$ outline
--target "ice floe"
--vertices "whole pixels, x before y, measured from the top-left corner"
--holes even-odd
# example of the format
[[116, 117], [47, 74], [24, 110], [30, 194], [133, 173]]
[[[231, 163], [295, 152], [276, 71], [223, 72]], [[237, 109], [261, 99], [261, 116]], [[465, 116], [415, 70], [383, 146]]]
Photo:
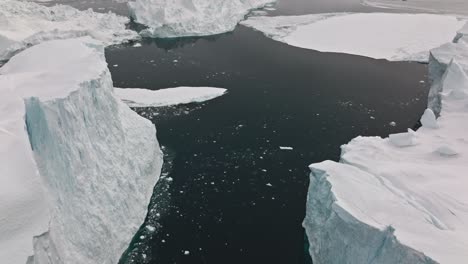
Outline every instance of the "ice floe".
[[174, 88], [171, 88], [156, 90], [133, 88], [115, 88], [114, 91], [117, 97], [119, 98], [131, 107], [158, 107], [201, 102], [207, 101], [223, 95], [227, 90], [223, 88], [207, 87], [178, 87]]
[[[426, 110], [421, 120], [423, 126], [416, 131], [392, 135], [388, 138], [372, 137], [358, 137], [342, 147], [341, 162], [328, 161], [310, 165], [311, 171], [306, 214], [303, 224], [307, 233], [310, 246], [309, 251], [314, 263], [340, 264], [345, 263], [435, 263], [454, 264], [467, 262], [468, 256], [468, 194], [466, 190], [468, 183], [468, 98], [458, 95], [468, 92], [467, 62], [468, 47], [466, 43], [461, 42], [456, 44], [447, 44], [431, 52], [430, 69], [432, 84], [429, 100], [430, 110]], [[455, 92], [457, 96], [447, 96]]]
[[393, 61], [419, 61], [426, 62], [429, 58], [429, 51], [447, 42], [452, 41], [457, 31], [466, 23], [454, 16], [429, 14], [398, 14], [376, 13], [335, 13], [333, 14], [324, 14], [297, 16], [267, 17], [252, 17], [241, 23], [262, 32], [267, 36], [297, 47], [321, 51], [354, 54], [379, 59], [385, 59]]

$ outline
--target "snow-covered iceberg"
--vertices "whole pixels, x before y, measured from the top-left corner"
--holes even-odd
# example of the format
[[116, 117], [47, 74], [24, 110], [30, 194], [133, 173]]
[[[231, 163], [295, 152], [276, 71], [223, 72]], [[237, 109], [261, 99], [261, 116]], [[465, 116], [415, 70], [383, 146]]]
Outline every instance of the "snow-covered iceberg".
[[267, 36], [293, 46], [327, 52], [333, 52], [353, 54], [379, 59], [385, 59], [393, 61], [416, 61], [427, 62], [429, 58], [429, 51], [447, 42], [452, 41], [457, 31], [463, 26], [464, 22], [454, 16], [427, 14], [397, 14], [375, 13], [335, 13], [333, 14], [324, 14], [297, 16], [263, 17], [251, 17], [240, 24], [251, 27], [262, 32]]
[[126, 24], [130, 19], [109, 12], [105, 14], [94, 12], [90, 9], [83, 11], [78, 10], [72, 7], [64, 5], [58, 5], [50, 7], [46, 7], [32, 2], [12, 0], [0, 0], [0, 60], [8, 59], [18, 51], [47, 40], [62, 39], [77, 37], [88, 35], [103, 42], [106, 45], [115, 44], [138, 38], [138, 34], [134, 31], [126, 29]]
[[159, 176], [162, 163], [162, 155], [157, 141], [154, 125], [131, 110], [113, 94], [112, 80], [104, 56], [104, 46], [89, 37], [44, 42], [19, 53], [0, 69], [0, 163], [0, 262], [12, 264], [23, 263], [117, 263], [121, 255], [144, 220], [153, 188]]
[[429, 99], [429, 107], [421, 119], [422, 126], [419, 130], [393, 135], [385, 139], [378, 137], [358, 137], [342, 147], [341, 163], [329, 161], [310, 165], [311, 172], [306, 215], [303, 223], [310, 243], [309, 251], [314, 263], [340, 264], [345, 263], [437, 263], [452, 264], [465, 263], [468, 259], [468, 174], [468, 59], [468, 47], [465, 42], [447, 44], [431, 52], [430, 73], [433, 82]]
[[235, 27], [251, 10], [263, 7], [268, 4], [276, 0], [137, 0], [134, 2], [129, 2], [128, 4], [131, 15], [137, 22], [149, 27], [142, 31], [141, 35], [148, 37], [171, 38], [175, 37], [198, 36], [204, 36], [218, 34], [232, 31]]
[[213, 99], [226, 93], [227, 90], [223, 88], [207, 87], [177, 87], [175, 88], [170, 88], [158, 90], [153, 90], [134, 88], [115, 88], [114, 91], [117, 97], [131, 107], [158, 107], [192, 103], [198, 103]]

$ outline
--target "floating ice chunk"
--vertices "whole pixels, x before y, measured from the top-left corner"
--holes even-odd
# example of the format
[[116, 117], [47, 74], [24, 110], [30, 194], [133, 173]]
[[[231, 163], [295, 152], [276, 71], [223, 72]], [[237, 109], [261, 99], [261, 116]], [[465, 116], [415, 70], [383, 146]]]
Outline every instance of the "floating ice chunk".
[[222, 88], [206, 87], [178, 87], [176, 88], [170, 88], [158, 90], [154, 90], [133, 88], [115, 88], [114, 91], [117, 96], [128, 105], [131, 107], [158, 107], [192, 103], [197, 103], [202, 102], [216, 98], [225, 94], [227, 90]]
[[403, 133], [393, 134], [389, 135], [389, 142], [398, 147], [405, 147], [412, 146], [416, 144], [416, 141], [414, 133], [410, 132], [405, 132], [407, 133]]
[[267, 183], [266, 186], [271, 187], [272, 187], [272, 184], [271, 183]]
[[150, 225], [146, 225], [145, 227], [149, 232], [153, 232], [157, 229], [155, 227]]
[[438, 126], [435, 114], [434, 113], [431, 109], [426, 109], [423, 115], [420, 120], [421, 122], [423, 127], [432, 128], [438, 128]]
[[282, 150], [293, 150], [293, 147], [283, 146], [278, 147]]
[[324, 14], [300, 16], [280, 17], [253, 17], [242, 23], [265, 33], [265, 35], [293, 46], [325, 52], [335, 52], [359, 55], [379, 59], [385, 59], [393, 61], [420, 61], [427, 62], [429, 58], [429, 51], [447, 42], [452, 40], [457, 30], [461, 28], [465, 22], [460, 20], [455, 16], [428, 14], [399, 14], [377, 13], [357, 13], [351, 14], [343, 13], [341, 14]]
[[275, 0], [137, 0], [134, 2], [129, 2], [128, 4], [131, 15], [137, 22], [148, 26], [149, 28], [142, 31], [141, 35], [149, 37], [155, 37], [166, 38], [190, 36], [202, 36], [218, 34], [228, 32], [233, 30], [239, 21], [243, 20], [250, 11], [264, 6]]
[[436, 149], [436, 153], [437, 153], [442, 156], [454, 156], [458, 155], [458, 152], [454, 149], [452, 147], [445, 145], [447, 146], [442, 146]]

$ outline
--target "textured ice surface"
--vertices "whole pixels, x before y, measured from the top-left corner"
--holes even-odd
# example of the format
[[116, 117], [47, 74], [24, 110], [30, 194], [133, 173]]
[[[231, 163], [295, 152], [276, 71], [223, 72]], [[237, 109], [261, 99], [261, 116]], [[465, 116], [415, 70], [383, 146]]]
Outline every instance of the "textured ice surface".
[[262, 32], [267, 36], [294, 46], [326, 52], [334, 52], [360, 55], [378, 59], [385, 59], [393, 61], [428, 61], [430, 50], [452, 40], [457, 32], [465, 23], [453, 16], [426, 14], [405, 14], [365, 13], [343, 14], [336, 13], [334, 14], [325, 14], [298, 16], [268, 17], [253, 17], [241, 23]]
[[132, 16], [137, 22], [148, 26], [149, 28], [140, 32], [144, 36], [165, 38], [191, 36], [202, 36], [218, 34], [232, 31], [235, 27], [251, 10], [263, 7], [263, 6], [276, 0], [137, 0], [134, 2], [129, 2], [128, 5]]
[[[17, 51], [44, 41], [56, 39], [60, 39], [85, 36], [83, 35], [89, 35], [101, 41], [106, 45], [121, 43], [138, 37], [138, 33], [126, 29], [125, 24], [129, 22], [128, 18], [109, 13], [105, 14], [93, 12], [92, 10], [81, 11], [69, 6], [62, 5], [58, 5], [51, 7], [46, 7], [32, 2], [11, 0], [0, 0], [0, 60], [9, 58]], [[8, 45], [3, 45], [7, 41], [11, 43]]]
[[0, 69], [0, 110], [0, 258], [2, 263], [116, 263], [146, 216], [147, 207], [153, 188], [159, 176], [162, 160], [155, 129], [151, 122], [139, 116], [114, 96], [111, 77], [104, 59], [104, 46], [88, 37], [75, 39], [48, 41], [32, 47], [16, 55]]
[[410, 0], [406, 1], [398, 0], [361, 0], [366, 5], [383, 8], [390, 8], [395, 9], [415, 11], [437, 13], [468, 15], [468, 2], [463, 0]]
[[[468, 180], [468, 97], [458, 96], [468, 91], [467, 69], [462, 66], [468, 63], [466, 56], [467, 48], [465, 43], [445, 45], [433, 51], [430, 63], [432, 84], [430, 101], [431, 111], [426, 111], [422, 120], [424, 125], [417, 131], [394, 135], [384, 139], [379, 137], [358, 137], [342, 147], [341, 163], [329, 161], [311, 165], [310, 183], [307, 201], [307, 212], [303, 224], [307, 233], [310, 245], [309, 252], [316, 264], [371, 263], [465, 263], [468, 258], [468, 194], [466, 190]], [[436, 123], [433, 111], [439, 116]]]
[[133, 88], [129, 88], [125, 89], [121, 88], [115, 88], [114, 91], [117, 97], [119, 98], [131, 107], [158, 107], [201, 102], [213, 99], [226, 93], [226, 89], [210, 87], [177, 87], [175, 88], [170, 88], [158, 90], [153, 90]]

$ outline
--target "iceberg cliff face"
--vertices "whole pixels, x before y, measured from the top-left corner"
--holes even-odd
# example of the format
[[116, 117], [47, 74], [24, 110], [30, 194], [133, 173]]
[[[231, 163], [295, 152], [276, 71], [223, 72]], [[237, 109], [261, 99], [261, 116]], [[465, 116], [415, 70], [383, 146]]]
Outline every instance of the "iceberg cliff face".
[[129, 2], [128, 5], [132, 16], [137, 22], [148, 26], [149, 28], [141, 32], [142, 36], [153, 37], [168, 38], [190, 36], [202, 36], [218, 34], [228, 32], [233, 30], [239, 21], [243, 20], [246, 15], [253, 9], [260, 8], [276, 0], [218, 0], [214, 1], [204, 0], [137, 0], [134, 2]]
[[433, 81], [429, 99], [430, 109], [426, 110], [421, 120], [423, 125], [417, 132], [410, 130], [406, 133], [396, 134], [384, 139], [379, 137], [358, 137], [342, 147], [341, 163], [329, 161], [310, 165], [311, 170], [306, 217], [303, 222], [310, 244], [309, 252], [315, 263], [464, 263], [468, 258], [468, 195], [465, 189], [468, 184], [468, 136], [466, 132], [468, 128], [468, 48], [464, 42], [447, 44], [431, 52], [430, 69], [430, 76]]
[[91, 9], [83, 11], [78, 10], [72, 7], [64, 5], [58, 5], [50, 7], [46, 7], [32, 2], [12, 0], [2, 0], [0, 3], [0, 60], [5, 60], [9, 58], [19, 51], [48, 40], [72, 38], [80, 37], [88, 35], [103, 42], [106, 45], [116, 44], [133, 39], [138, 38], [138, 34], [132, 30], [127, 30], [125, 24], [129, 22], [128, 18], [111, 13], [106, 14], [93, 12]]
[[152, 123], [136, 114], [114, 96], [111, 77], [105, 62], [103, 46], [99, 42], [86, 38], [49, 41], [30, 48], [13, 57], [0, 71], [0, 91], [11, 96], [1, 97], [0, 126], [0, 213], [2, 217], [0, 227], [0, 258], [7, 263], [116, 263], [146, 216], [147, 207], [162, 164], [162, 157]]

